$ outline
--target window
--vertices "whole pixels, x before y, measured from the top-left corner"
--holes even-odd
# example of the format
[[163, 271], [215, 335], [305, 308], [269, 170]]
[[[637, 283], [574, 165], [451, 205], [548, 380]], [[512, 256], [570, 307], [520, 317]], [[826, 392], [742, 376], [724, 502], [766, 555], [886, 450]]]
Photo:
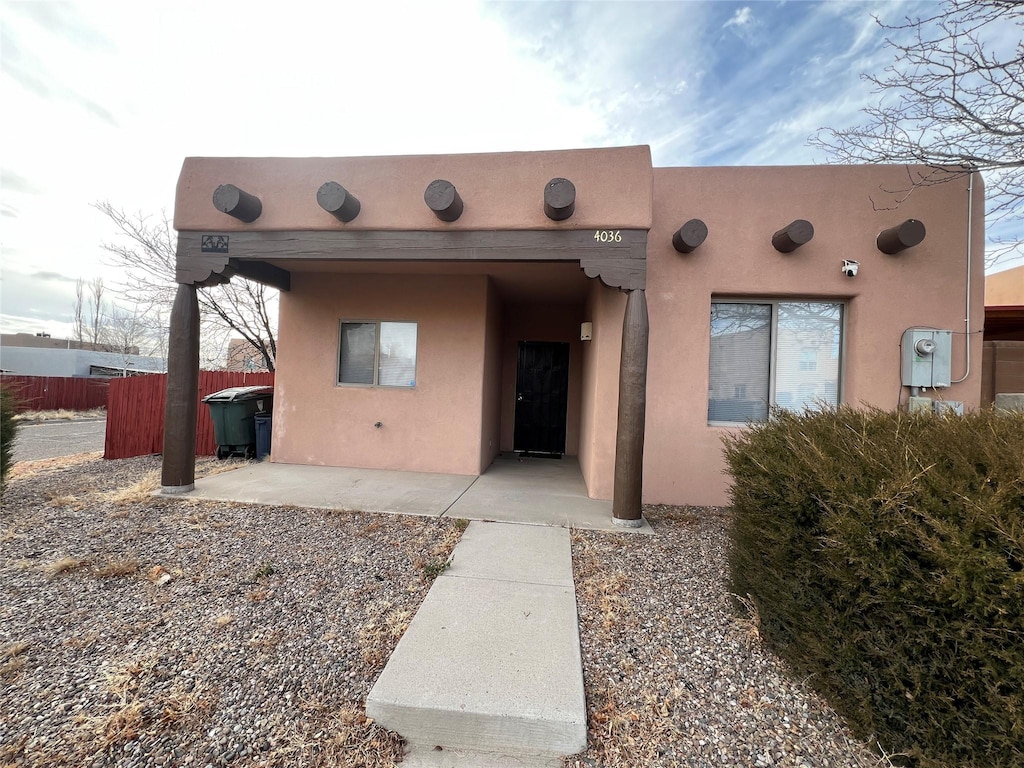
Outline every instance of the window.
[[714, 422], [740, 423], [766, 420], [770, 403], [792, 410], [838, 403], [843, 304], [835, 302], [797, 301], [713, 301], [711, 311], [708, 421]]
[[415, 387], [417, 335], [417, 324], [406, 322], [378, 322], [372, 321], [350, 322], [342, 321], [341, 326], [338, 377], [338, 384], [403, 387]]

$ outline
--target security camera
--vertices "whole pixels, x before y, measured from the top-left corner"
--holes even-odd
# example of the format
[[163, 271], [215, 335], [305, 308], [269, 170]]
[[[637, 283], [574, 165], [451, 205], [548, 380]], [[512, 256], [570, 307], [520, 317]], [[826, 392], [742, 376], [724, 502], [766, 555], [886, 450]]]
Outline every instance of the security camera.
[[844, 260], [841, 268], [843, 273], [846, 277], [854, 277], [858, 274], [859, 266], [859, 262], [854, 260]]

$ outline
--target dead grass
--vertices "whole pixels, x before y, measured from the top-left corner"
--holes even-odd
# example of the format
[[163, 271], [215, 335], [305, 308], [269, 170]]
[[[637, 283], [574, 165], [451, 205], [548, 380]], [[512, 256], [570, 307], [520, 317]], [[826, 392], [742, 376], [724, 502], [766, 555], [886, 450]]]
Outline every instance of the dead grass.
[[225, 460], [210, 460], [196, 463], [196, 478], [208, 477], [227, 472], [232, 471], [248, 464], [249, 462], [239, 459], [234, 460], [229, 459]]
[[15, 641], [3, 647], [0, 651], [0, 678], [6, 678], [15, 676], [18, 672], [28, 664], [28, 657], [25, 653], [29, 647], [28, 643], [24, 641]]
[[123, 506], [134, 504], [149, 503], [153, 501], [153, 494], [160, 489], [160, 474], [158, 470], [147, 473], [137, 482], [132, 485], [99, 494], [100, 499], [118, 506]]
[[40, 422], [58, 420], [73, 420], [106, 418], [106, 408], [95, 408], [93, 409], [79, 411], [63, 409], [44, 411], [25, 411], [15, 415], [14, 420], [21, 422]]
[[13, 464], [8, 475], [8, 480], [14, 480], [30, 478], [53, 469], [70, 467], [102, 458], [103, 451], [87, 452], [61, 457], [28, 461], [20, 461]]
[[158, 678], [159, 654], [151, 652], [126, 662], [123, 667], [107, 675], [103, 686], [115, 700], [106, 706], [100, 715], [79, 714], [75, 722], [83, 731], [82, 742], [93, 755], [106, 752], [114, 747], [137, 739], [145, 732], [167, 727], [199, 725], [211, 711], [215, 698], [207, 687], [199, 681], [190, 692], [177, 685], [167, 692], [152, 694], [149, 689]]
[[218, 628], [222, 628], [227, 626], [235, 621], [236, 617], [234, 613], [228, 611], [220, 614], [213, 619], [213, 624]]
[[101, 565], [93, 568], [93, 575], [99, 578], [109, 578], [126, 576], [131, 575], [137, 572], [139, 568], [139, 562], [135, 559], [123, 559], [110, 557]]
[[601, 616], [601, 630], [606, 633], [631, 619], [631, 607], [628, 600], [622, 594], [630, 583], [627, 574], [602, 568], [599, 559], [589, 544], [585, 533], [574, 529], [571, 533], [573, 551], [577, 555], [573, 559], [577, 593], [598, 610]]
[[306, 768], [391, 768], [402, 761], [403, 743], [399, 736], [380, 727], [359, 709], [347, 706], [335, 708], [316, 702], [305, 702], [302, 707], [304, 716], [296, 721], [278, 741], [276, 748], [266, 759], [266, 768], [289, 768], [300, 765]]
[[252, 590], [247, 594], [247, 598], [250, 602], [259, 603], [271, 598], [274, 593], [271, 589], [264, 587], [259, 587]]
[[381, 667], [385, 664], [393, 649], [408, 627], [413, 615], [412, 611], [405, 609], [393, 609], [387, 602], [380, 602], [368, 607], [369, 618], [359, 629], [357, 641], [362, 651], [364, 661], [371, 667]]
[[13, 677], [23, 668], [28, 664], [28, 656], [19, 656], [0, 663], [0, 679], [5, 678]]
[[62, 573], [74, 570], [86, 564], [85, 560], [68, 556], [61, 558], [55, 561], [42, 566], [42, 570], [49, 580]]
[[283, 637], [282, 631], [278, 629], [265, 630], [262, 634], [258, 632], [253, 634], [247, 643], [252, 647], [267, 650], [274, 648], [279, 645]]
[[84, 503], [74, 495], [61, 493], [54, 491], [48, 491], [44, 494], [47, 500], [47, 506], [54, 508], [60, 508], [81, 509], [84, 507]]
[[734, 617], [734, 622], [742, 629], [745, 643], [748, 648], [761, 644], [760, 625], [760, 618], [758, 608], [749, 594], [745, 597], [735, 594], [731, 594], [734, 599], [743, 609], [745, 616]]
[[12, 658], [24, 653], [29, 648], [29, 644], [24, 641], [13, 641], [0, 649], [0, 658], [5, 659]]

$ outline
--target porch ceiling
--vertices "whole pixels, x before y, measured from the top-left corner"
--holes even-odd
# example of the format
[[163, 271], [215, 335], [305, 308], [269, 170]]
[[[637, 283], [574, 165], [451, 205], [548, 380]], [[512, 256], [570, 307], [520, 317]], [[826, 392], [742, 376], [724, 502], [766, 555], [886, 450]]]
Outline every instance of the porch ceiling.
[[288, 269], [293, 273], [457, 275], [488, 275], [492, 280], [502, 300], [508, 303], [524, 304], [539, 303], [584, 303], [592, 279], [585, 275], [578, 262], [460, 262], [380, 261], [301, 260], [277, 261], [271, 259], [270, 264]]

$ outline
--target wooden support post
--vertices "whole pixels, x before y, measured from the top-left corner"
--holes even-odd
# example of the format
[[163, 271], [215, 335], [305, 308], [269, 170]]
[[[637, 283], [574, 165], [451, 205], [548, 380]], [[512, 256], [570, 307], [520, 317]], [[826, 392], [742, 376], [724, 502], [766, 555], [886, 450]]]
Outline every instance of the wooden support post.
[[894, 255], [906, 249], [920, 244], [925, 237], [925, 226], [920, 220], [908, 219], [897, 226], [883, 231], [877, 236], [876, 245], [879, 250], [889, 255]]
[[797, 219], [772, 235], [772, 244], [780, 253], [789, 253], [810, 241], [813, 237], [814, 232], [812, 224], [808, 221]]
[[613, 524], [628, 527], [641, 527], [642, 483], [649, 325], [646, 297], [642, 289], [629, 290], [624, 314], [620, 367], [613, 503]]
[[550, 180], [544, 188], [544, 213], [550, 219], [556, 221], [566, 220], [573, 215], [575, 207], [576, 190], [574, 184], [568, 179], [557, 177]]
[[673, 235], [672, 240], [673, 246], [677, 252], [685, 254], [692, 252], [704, 242], [708, 234], [708, 229], [705, 223], [701, 220], [696, 218], [686, 221]]
[[262, 214], [262, 204], [259, 198], [244, 191], [232, 184], [225, 184], [217, 187], [212, 198], [214, 206], [219, 210], [243, 222], [250, 223], [256, 220]]
[[163, 456], [161, 485], [164, 492], [185, 493], [194, 489], [199, 362], [200, 324], [196, 286], [189, 284], [179, 284], [170, 319], [167, 384], [164, 429]]
[[339, 220], [345, 223], [352, 221], [359, 214], [361, 206], [359, 200], [341, 185], [333, 181], [327, 181], [317, 191], [317, 201], [320, 206]]
[[438, 179], [431, 182], [427, 187], [424, 194], [424, 200], [427, 205], [441, 221], [454, 222], [462, 215], [464, 204], [455, 187], [450, 181]]

